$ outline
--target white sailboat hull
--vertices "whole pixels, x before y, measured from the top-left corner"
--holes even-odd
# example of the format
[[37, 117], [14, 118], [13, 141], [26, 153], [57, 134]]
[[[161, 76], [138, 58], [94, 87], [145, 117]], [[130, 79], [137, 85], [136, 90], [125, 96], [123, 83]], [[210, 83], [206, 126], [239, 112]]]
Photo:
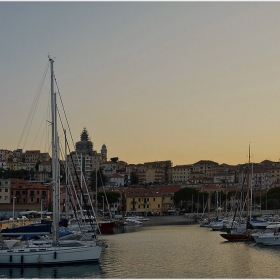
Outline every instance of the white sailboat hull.
[[0, 250], [0, 266], [13, 265], [45, 265], [62, 264], [71, 263], [92, 262], [96, 262], [99, 260], [102, 250], [102, 246], [92, 245], [83, 245], [85, 246], [73, 247], [58, 247], [54, 246], [43, 248], [36, 247], [36, 248], [29, 247], [22, 249], [4, 250]]

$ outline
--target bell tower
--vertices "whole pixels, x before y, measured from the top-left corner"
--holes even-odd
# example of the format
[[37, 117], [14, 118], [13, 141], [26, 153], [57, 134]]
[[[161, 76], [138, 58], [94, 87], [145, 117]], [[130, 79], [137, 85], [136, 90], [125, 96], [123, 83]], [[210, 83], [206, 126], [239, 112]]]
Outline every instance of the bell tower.
[[107, 160], [107, 149], [105, 144], [103, 144], [101, 150], [101, 158], [102, 162], [106, 162]]

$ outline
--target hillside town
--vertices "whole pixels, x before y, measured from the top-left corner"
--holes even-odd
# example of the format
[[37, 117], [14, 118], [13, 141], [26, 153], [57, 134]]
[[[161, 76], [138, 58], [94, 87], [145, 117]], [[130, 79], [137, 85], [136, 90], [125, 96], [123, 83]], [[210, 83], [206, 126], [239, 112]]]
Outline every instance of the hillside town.
[[[121, 195], [116, 203], [112, 203], [109, 210], [116, 214], [121, 213], [125, 215], [131, 212], [144, 215], [151, 214], [173, 213], [177, 210], [173, 200], [174, 193], [186, 187], [195, 189], [200, 192], [214, 193], [225, 192], [233, 192], [241, 188], [243, 183], [247, 180], [246, 171], [249, 163], [234, 165], [222, 164], [209, 160], [201, 160], [194, 163], [174, 166], [171, 160], [148, 162], [135, 164], [124, 162], [115, 157], [108, 159], [107, 145], [103, 144], [99, 152], [93, 149], [93, 144], [90, 139], [87, 131], [84, 127], [80, 137], [80, 141], [76, 142], [75, 149], [68, 154], [66, 160], [60, 161], [61, 171], [65, 170], [66, 161], [70, 175], [77, 176], [73, 183], [77, 184], [81, 179], [81, 174], [90, 189], [90, 193], [87, 197], [87, 204], [96, 199], [96, 191], [117, 192]], [[0, 149], [0, 192], [0, 212], [11, 210], [12, 205], [16, 204], [17, 210], [28, 210], [51, 209], [52, 192], [51, 183], [51, 157], [48, 153], [37, 150], [24, 150], [18, 149], [13, 151]], [[267, 160], [257, 163], [250, 163], [250, 182], [253, 194], [260, 196], [265, 195], [271, 188], [280, 187], [280, 163]], [[105, 184], [95, 189], [95, 174], [98, 170], [102, 173]], [[65, 195], [66, 191], [65, 184], [62, 177], [61, 184], [61, 211], [65, 210]], [[24, 171], [25, 178], [18, 178], [11, 175], [6, 177], [14, 171]], [[105, 207], [103, 201], [101, 206]]]

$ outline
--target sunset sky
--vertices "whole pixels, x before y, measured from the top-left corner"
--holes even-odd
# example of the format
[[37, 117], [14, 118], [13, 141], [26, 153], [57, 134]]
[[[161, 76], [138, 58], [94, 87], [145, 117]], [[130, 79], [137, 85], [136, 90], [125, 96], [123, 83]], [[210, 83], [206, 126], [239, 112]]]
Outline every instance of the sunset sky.
[[[30, 133], [28, 140], [20, 142], [21, 136], [48, 62], [48, 55], [54, 58], [55, 73], [72, 133], [74, 142], [79, 141], [83, 127], [87, 129], [95, 150], [99, 152], [103, 143], [107, 146], [109, 158], [116, 157], [129, 163], [141, 163], [152, 161], [172, 160], [173, 165], [191, 164], [201, 160], [212, 160], [219, 163], [237, 164], [247, 162], [249, 144], [252, 152], [252, 161], [259, 162], [267, 159], [278, 162], [280, 155], [280, 2], [0, 2], [0, 35], [1, 39], [0, 64], [0, 91], [1, 95], [0, 110], [0, 149], [39, 149], [46, 152], [46, 146], [41, 136]], [[49, 95], [49, 73], [42, 90], [36, 114], [45, 112]], [[46, 125], [48, 117], [34, 117], [32, 126]]]

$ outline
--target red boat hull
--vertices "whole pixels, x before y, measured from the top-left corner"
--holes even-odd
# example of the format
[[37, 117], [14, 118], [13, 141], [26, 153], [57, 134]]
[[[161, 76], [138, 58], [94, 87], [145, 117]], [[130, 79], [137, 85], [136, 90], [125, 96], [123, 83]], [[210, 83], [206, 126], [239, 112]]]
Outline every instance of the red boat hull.
[[99, 222], [99, 227], [101, 231], [104, 230], [113, 229], [115, 226], [115, 222], [113, 221], [108, 222], [104, 221], [106, 222], [102, 221], [104, 222]]
[[229, 241], [247, 241], [252, 240], [251, 235], [247, 233], [228, 233], [224, 234], [220, 234], [222, 237]]

